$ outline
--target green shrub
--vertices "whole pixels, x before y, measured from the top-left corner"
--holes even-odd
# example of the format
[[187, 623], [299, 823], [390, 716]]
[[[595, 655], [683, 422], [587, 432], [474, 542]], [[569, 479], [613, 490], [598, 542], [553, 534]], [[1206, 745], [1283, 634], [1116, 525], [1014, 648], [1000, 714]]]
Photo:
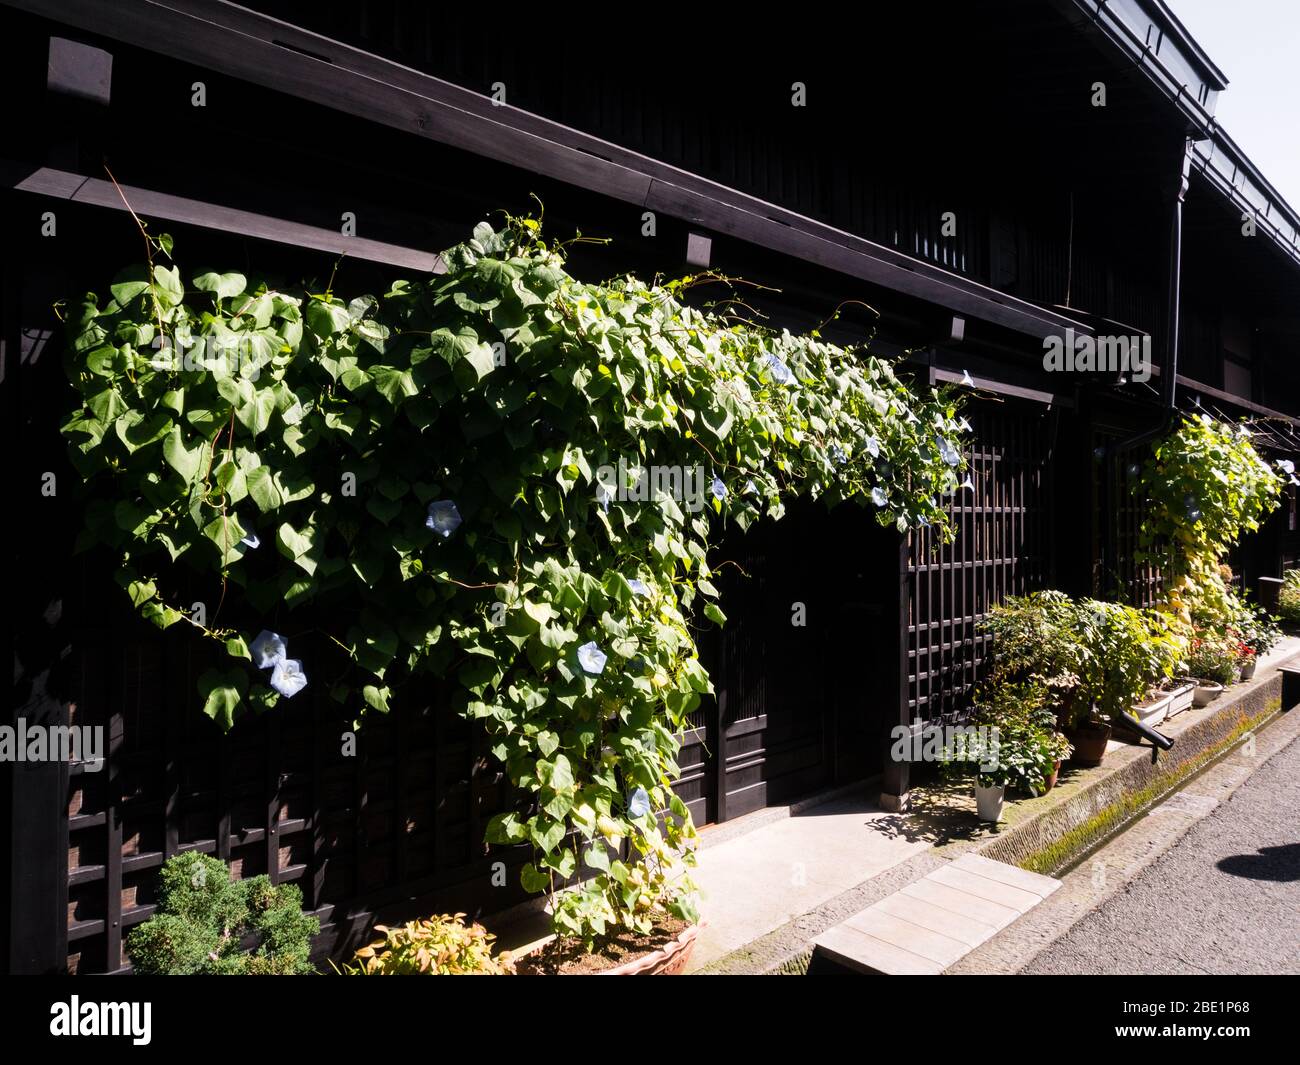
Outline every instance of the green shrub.
[[1289, 570], [1284, 573], [1284, 581], [1279, 593], [1278, 606], [1278, 611], [1281, 621], [1293, 625], [1300, 624], [1300, 570]]
[[[192, 851], [171, 858], [162, 866], [159, 911], [128, 935], [128, 950], [137, 972], [148, 975], [282, 975], [309, 974], [315, 971], [309, 960], [311, 936], [319, 931], [319, 920], [301, 912], [301, 891], [294, 885], [272, 885], [265, 875], [232, 882], [225, 863]], [[257, 944], [245, 951], [243, 941], [251, 935]]]
[[1047, 706], [1078, 726], [1095, 714], [1104, 720], [1114, 713], [1126, 712], [1160, 681], [1173, 675], [1183, 645], [1170, 629], [1167, 614], [1094, 600], [1074, 600], [1059, 591], [1046, 591], [1009, 599], [986, 617], [983, 628], [993, 636], [989, 690], [997, 686], [1029, 681], [1043, 689]]
[[346, 975], [506, 975], [515, 973], [514, 964], [508, 951], [493, 957], [491, 951], [495, 937], [477, 923], [466, 926], [463, 912], [410, 922], [400, 927], [375, 926], [382, 937], [356, 953], [353, 964], [344, 965], [340, 971]]

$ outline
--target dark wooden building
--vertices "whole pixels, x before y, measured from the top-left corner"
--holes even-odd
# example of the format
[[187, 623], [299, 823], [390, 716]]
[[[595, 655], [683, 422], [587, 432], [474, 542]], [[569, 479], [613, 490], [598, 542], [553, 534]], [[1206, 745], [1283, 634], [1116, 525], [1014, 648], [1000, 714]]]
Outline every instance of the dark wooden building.
[[[17, 678], [5, 720], [106, 725], [111, 753], [102, 773], [71, 764], [4, 764], [2, 955], [13, 972], [125, 972], [124, 933], [151, 913], [157, 867], [184, 848], [218, 855], [239, 872], [297, 882], [322, 921], [321, 955], [352, 950], [377, 918], [452, 908], [493, 913], [521, 900], [513, 874], [500, 887], [481, 830], [507, 793], [480, 735], [423, 691], [363, 730], [358, 758], [340, 757], [336, 711], [313, 695], [221, 735], [194, 705], [195, 651], [134, 621], [101, 557], [71, 555], [81, 513], [57, 425], [69, 404], [54, 302], [97, 287], [139, 252], [139, 235], [108, 170], [138, 213], [176, 237], [178, 259], [301, 279], [327, 277], [341, 253], [337, 289], [362, 292], [434, 268], [436, 253], [500, 207], [520, 214], [543, 202], [548, 231], [610, 237], [609, 247], [575, 246], [570, 267], [579, 276], [682, 274], [705, 266], [766, 285], [745, 299], [773, 322], [808, 330], [843, 308], [825, 334], [897, 357], [920, 382], [972, 380], [971, 490], [953, 497], [954, 544], [882, 531], [864, 510], [808, 507], [719, 547], [751, 576], [728, 582], [730, 624], [707, 647], [718, 692], [687, 735], [680, 789], [703, 824], [839, 786], [875, 779], [887, 806], [905, 802], [908, 768], [884, 760], [887, 729], [959, 717], [983, 663], [979, 618], [1005, 595], [1046, 587], [1149, 603], [1159, 579], [1133, 561], [1139, 515], [1127, 491], [1130, 468], [1176, 409], [1260, 417], [1270, 454], [1294, 451], [1300, 406], [1300, 219], [1213, 119], [1226, 79], [1159, 0], [1005, 0], [984, 4], [915, 3], [860, 21], [832, 8], [775, 33], [694, 13], [690, 23], [516, 25], [408, 0], [333, 5], [303, 2], [3, 0], [0, 37], [8, 96], [0, 192], [7, 242], [0, 262], [4, 421], [19, 511], [6, 616]], [[1150, 338], [1154, 375], [1045, 372], [1045, 340], [1066, 336]], [[1300, 558], [1295, 492], [1233, 561], [1248, 586]], [[48, 472], [62, 487], [52, 498], [39, 493]]]

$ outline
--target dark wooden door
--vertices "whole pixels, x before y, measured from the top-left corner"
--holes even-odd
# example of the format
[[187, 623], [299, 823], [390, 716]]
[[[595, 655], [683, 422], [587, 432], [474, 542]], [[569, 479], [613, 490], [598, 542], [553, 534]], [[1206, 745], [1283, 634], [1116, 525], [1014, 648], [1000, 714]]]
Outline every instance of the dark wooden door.
[[697, 712], [699, 728], [687, 738], [682, 761], [685, 796], [698, 823], [726, 821], [766, 806], [787, 803], [828, 787], [864, 777], [878, 769], [880, 715], [897, 700], [883, 689], [898, 681], [882, 667], [880, 633], [886, 590], [897, 586], [897, 552], [884, 549], [888, 536], [865, 511], [847, 505], [830, 512], [817, 503], [796, 507], [779, 522], [768, 522], [727, 540], [716, 554], [726, 627], [703, 634], [702, 655], [718, 693]]

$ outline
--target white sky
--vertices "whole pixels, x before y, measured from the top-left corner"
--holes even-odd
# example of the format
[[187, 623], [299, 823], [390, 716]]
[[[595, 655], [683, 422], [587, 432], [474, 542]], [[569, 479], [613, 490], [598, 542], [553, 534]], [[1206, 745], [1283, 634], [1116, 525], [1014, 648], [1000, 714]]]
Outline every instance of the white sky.
[[1229, 85], [1218, 97], [1215, 117], [1294, 209], [1300, 211], [1300, 0], [1166, 0], [1178, 18], [1226, 76]]

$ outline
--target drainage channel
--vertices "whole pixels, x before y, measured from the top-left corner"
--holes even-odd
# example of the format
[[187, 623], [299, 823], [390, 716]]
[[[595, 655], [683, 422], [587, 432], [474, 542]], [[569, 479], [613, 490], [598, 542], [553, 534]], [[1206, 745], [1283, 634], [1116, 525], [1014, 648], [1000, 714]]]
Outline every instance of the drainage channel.
[[1144, 817], [1180, 793], [1190, 784], [1219, 763], [1253, 735], [1261, 734], [1284, 716], [1280, 708], [1256, 727], [1250, 730], [1187, 776], [1145, 805], [1133, 811], [1077, 855], [1050, 871], [1047, 875], [1060, 879], [1077, 868]]

